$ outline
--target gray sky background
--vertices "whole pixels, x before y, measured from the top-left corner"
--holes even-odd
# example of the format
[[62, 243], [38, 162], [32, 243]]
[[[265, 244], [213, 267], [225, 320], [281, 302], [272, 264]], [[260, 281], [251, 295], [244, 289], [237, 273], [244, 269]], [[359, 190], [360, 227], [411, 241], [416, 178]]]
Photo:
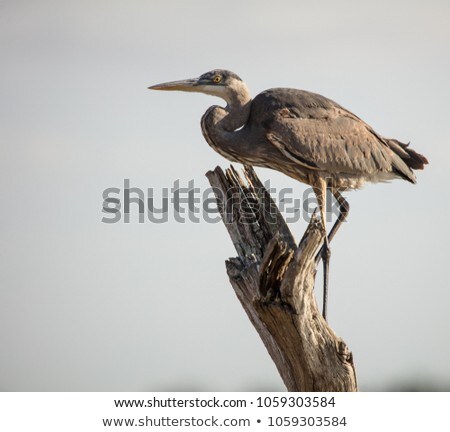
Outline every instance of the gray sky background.
[[[449, 389], [450, 373], [448, 257], [449, 233], [449, 194], [446, 182], [450, 160], [449, 98], [450, 94], [450, 3], [446, 1], [253, 1], [249, 2], [171, 1], [0, 1], [0, 194], [2, 203], [0, 256], [0, 390], [70, 390], [125, 391], [191, 389], [209, 390], [284, 389], [276, 370], [229, 285], [223, 260], [236, 254], [223, 224], [136, 223], [101, 224], [102, 192], [106, 187], [123, 187], [124, 177], [140, 189], [170, 187], [178, 177], [184, 186], [191, 178], [202, 189], [208, 185], [203, 173], [217, 165], [229, 165], [208, 146], [200, 133], [199, 119], [208, 106], [219, 101], [203, 95], [147, 91], [149, 84], [196, 76], [215, 67], [231, 69], [246, 81], [254, 95], [267, 88], [279, 86], [308, 89], [330, 97], [362, 117], [380, 133], [407, 142], [430, 159], [430, 166], [419, 174], [416, 187], [403, 181], [371, 186], [348, 195], [351, 206], [350, 219], [332, 245], [329, 323], [352, 349], [362, 390], [398, 389], [406, 382], [430, 382]], [[262, 180], [270, 179], [273, 187], [294, 187], [300, 197], [306, 187], [273, 171], [257, 169]], [[307, 224], [303, 221], [290, 226], [299, 240]]]

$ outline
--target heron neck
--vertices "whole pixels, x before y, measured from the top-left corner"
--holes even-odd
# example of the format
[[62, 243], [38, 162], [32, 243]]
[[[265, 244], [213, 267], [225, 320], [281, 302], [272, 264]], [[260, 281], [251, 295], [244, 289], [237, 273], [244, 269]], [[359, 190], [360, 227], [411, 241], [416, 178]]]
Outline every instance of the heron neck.
[[251, 98], [244, 103], [229, 103], [225, 108], [217, 106], [213, 106], [208, 109], [204, 115], [201, 122], [202, 130], [204, 136], [209, 145], [220, 154], [232, 161], [239, 162], [239, 155], [242, 151], [242, 140], [240, 139], [241, 131], [236, 131], [245, 125], [249, 117], [251, 104]]
[[242, 98], [238, 100], [237, 96], [236, 99], [229, 102], [225, 108], [217, 106], [214, 106], [207, 110], [205, 114], [205, 125], [209, 133], [213, 134], [227, 132], [233, 132], [237, 129], [241, 128], [247, 122], [250, 112], [251, 102], [251, 98], [246, 99]]

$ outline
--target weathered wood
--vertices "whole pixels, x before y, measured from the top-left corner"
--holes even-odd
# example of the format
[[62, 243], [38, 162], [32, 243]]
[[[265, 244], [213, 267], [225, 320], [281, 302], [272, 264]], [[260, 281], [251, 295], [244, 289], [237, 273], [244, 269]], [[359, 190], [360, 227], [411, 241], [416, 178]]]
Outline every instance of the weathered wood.
[[318, 220], [313, 216], [298, 247], [277, 207], [251, 167], [246, 166], [244, 170], [245, 182], [232, 167], [224, 172], [218, 167], [206, 174], [215, 192], [219, 210], [239, 256], [226, 261], [227, 273], [237, 296], [253, 325], [259, 334], [289, 391], [357, 391], [357, 384], [352, 355], [344, 341], [337, 336], [320, 314], [314, 295], [314, 283], [316, 272], [315, 256], [324, 241]]

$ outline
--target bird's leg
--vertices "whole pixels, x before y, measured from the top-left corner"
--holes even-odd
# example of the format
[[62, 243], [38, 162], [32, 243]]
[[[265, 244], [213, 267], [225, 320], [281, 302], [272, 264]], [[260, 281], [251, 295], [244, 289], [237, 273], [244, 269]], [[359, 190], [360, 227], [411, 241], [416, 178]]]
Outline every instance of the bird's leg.
[[331, 252], [329, 245], [329, 240], [327, 235], [326, 226], [326, 197], [327, 185], [325, 179], [319, 178], [313, 187], [314, 191], [316, 195], [321, 216], [321, 224], [324, 236], [324, 243], [322, 247], [320, 252], [322, 257], [323, 263], [323, 304], [322, 315], [326, 322], [327, 319], [327, 311], [328, 291], [329, 269], [329, 263]]
[[[338, 230], [342, 224], [346, 219], [348, 215], [350, 207], [349, 204], [339, 191], [338, 189], [333, 190], [333, 194], [335, 198], [339, 205], [339, 215], [328, 236], [328, 242], [331, 242]], [[322, 252], [323, 247], [316, 255], [316, 265], [322, 257]]]
[[323, 306], [322, 313], [323, 317], [327, 322], [327, 315], [328, 293], [329, 271], [329, 263], [331, 254], [331, 250], [329, 246], [329, 241], [327, 236], [325, 236], [324, 244], [321, 250], [323, 263], [323, 273], [324, 271], [323, 278]]
[[349, 213], [350, 207], [348, 202], [341, 194], [338, 190], [333, 190], [333, 194], [335, 198], [339, 204], [339, 211], [340, 213], [337, 220], [333, 226], [330, 232], [328, 237], [330, 242], [331, 241], [344, 221], [345, 221]]

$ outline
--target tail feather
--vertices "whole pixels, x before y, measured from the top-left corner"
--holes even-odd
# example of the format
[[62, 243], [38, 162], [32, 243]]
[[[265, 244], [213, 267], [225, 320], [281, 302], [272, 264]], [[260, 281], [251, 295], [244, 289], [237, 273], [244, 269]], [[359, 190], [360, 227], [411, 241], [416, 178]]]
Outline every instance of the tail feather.
[[402, 143], [397, 140], [393, 139], [388, 139], [387, 142], [392, 151], [397, 154], [410, 169], [415, 170], [420, 170], [424, 169], [424, 165], [428, 164], [428, 161], [426, 157], [409, 148], [409, 143], [407, 144]]

